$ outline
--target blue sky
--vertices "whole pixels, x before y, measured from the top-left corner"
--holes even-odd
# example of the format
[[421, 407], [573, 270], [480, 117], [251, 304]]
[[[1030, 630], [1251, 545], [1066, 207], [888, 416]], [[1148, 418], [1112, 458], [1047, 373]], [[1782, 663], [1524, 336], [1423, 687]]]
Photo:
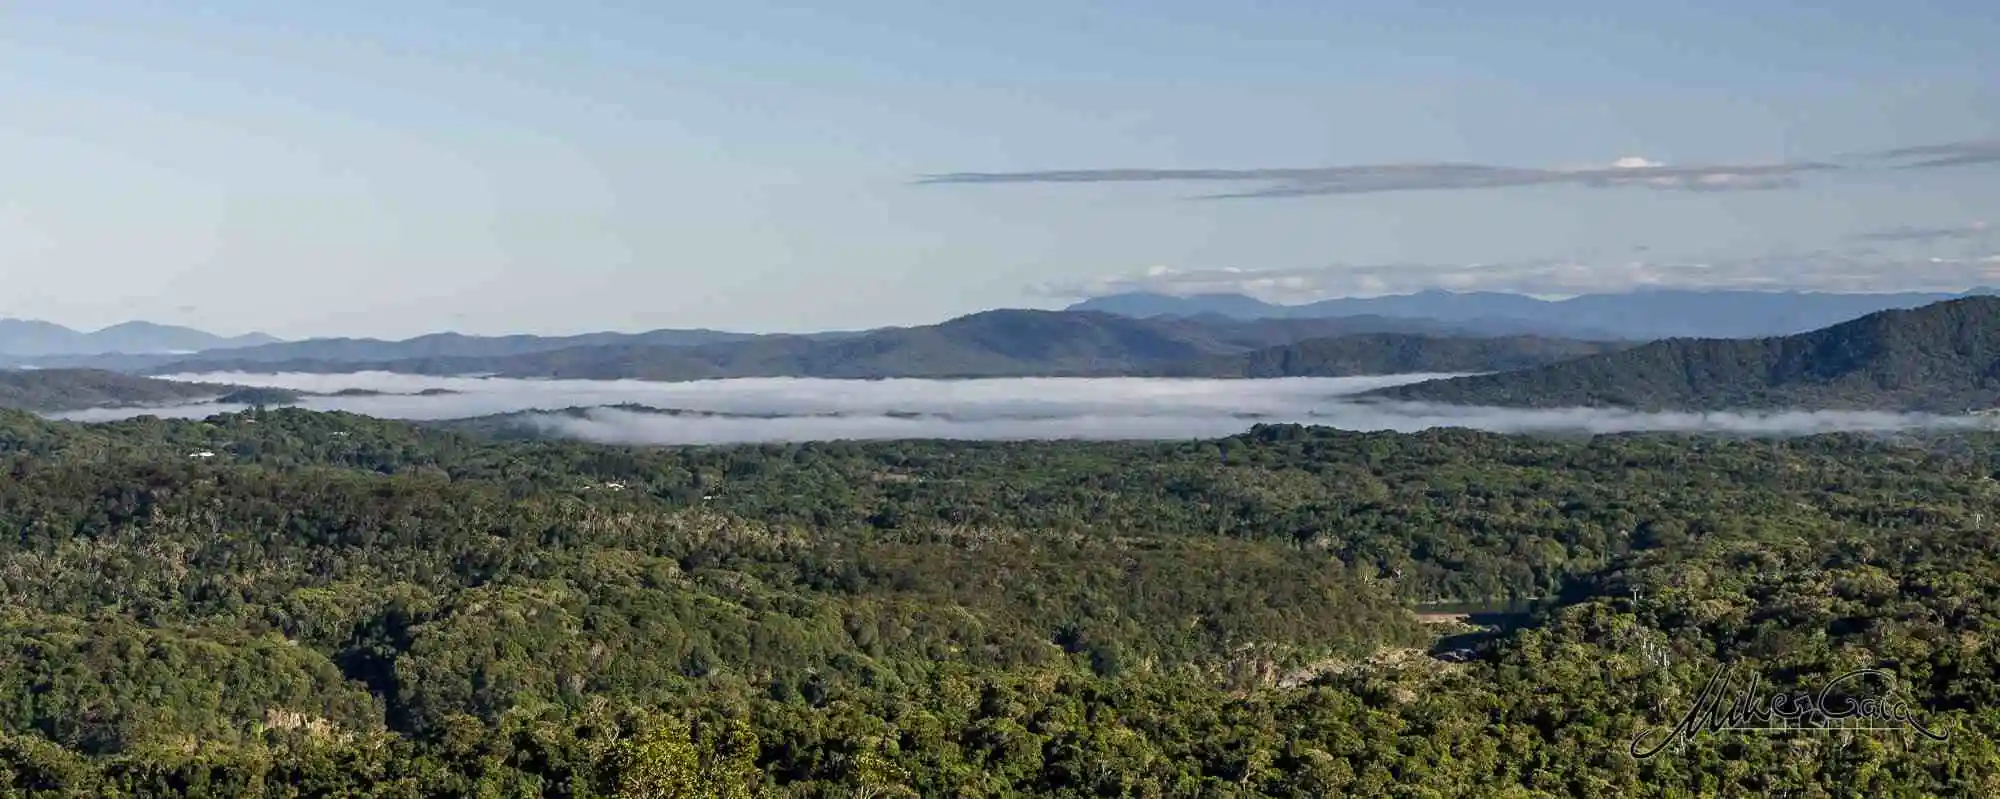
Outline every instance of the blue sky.
[[[1999, 10], [1986, 3], [1702, 3], [1671, 8], [1582, 2], [1420, 4], [1120, 2], [961, 5], [857, 0], [834, 12], [768, 3], [346, 3], [337, 8], [229, 1], [173, 12], [87, 1], [0, 3], [0, 314], [92, 327], [134, 318], [299, 336], [711, 327], [795, 331], [925, 323], [992, 306], [1060, 307], [1077, 294], [1117, 289], [1246, 290], [1280, 301], [1440, 286], [1559, 293], [1670, 284], [1878, 290], [2000, 284], [2000, 242], [1984, 225], [2000, 221]], [[1103, 170], [1298, 170], [1399, 165], [1392, 191], [1359, 190], [1350, 171], [1266, 181], [1139, 181]], [[1869, 153], [1942, 143], [1968, 163], [1917, 170]], [[1469, 187], [1434, 164], [1506, 168], [1509, 186]], [[1302, 187], [1301, 196], [1198, 201], [1200, 195]], [[952, 173], [1001, 174], [1004, 183], [917, 182]], [[1051, 170], [1084, 170], [1087, 180], [1053, 183], [1034, 179]], [[1807, 161], [1841, 168], [1791, 172]]]

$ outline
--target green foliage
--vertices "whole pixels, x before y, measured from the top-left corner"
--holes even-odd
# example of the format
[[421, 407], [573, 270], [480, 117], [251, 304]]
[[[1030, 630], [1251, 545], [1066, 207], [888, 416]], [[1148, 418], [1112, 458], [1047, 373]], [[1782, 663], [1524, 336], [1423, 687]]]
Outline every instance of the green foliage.
[[284, 389], [261, 387], [247, 387], [228, 392], [215, 400], [219, 403], [257, 406], [278, 405], [287, 405], [297, 403], [302, 396], [300, 392]]
[[697, 745], [682, 721], [669, 719], [656, 724], [624, 744], [618, 766], [618, 799], [750, 799], [764, 794], [764, 778], [757, 766], [758, 748], [756, 736], [744, 720], [732, 719], [710, 736], [706, 746]]
[[[1163, 444], [887, 442], [655, 450], [481, 439], [393, 422], [281, 408], [183, 422], [146, 419], [84, 427], [0, 414], [0, 421], [0, 794], [32, 796], [1095, 796], [1994, 795], [2000, 791], [2000, 659], [1991, 630], [2000, 629], [1999, 440], [1989, 435], [1898, 441], [1846, 435], [1766, 441], [1641, 435], [1553, 440], [1444, 430], [1404, 436], [1267, 425], [1225, 440]], [[1951, 738], [1705, 736], [1679, 752], [1639, 761], [1626, 748], [1644, 729], [1671, 726], [1714, 669], [1727, 665], [1802, 688], [1854, 667], [1889, 670], [1923, 721]], [[1414, 602], [1547, 597], [1553, 606], [1458, 664], [1423, 656], [1438, 634], [1411, 613]]]

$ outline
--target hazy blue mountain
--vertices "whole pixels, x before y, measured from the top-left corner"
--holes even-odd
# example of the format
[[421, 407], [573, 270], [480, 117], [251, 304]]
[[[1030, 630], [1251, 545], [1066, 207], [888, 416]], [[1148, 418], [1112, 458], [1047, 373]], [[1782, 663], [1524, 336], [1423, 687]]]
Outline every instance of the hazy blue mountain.
[[[340, 365], [495, 358], [596, 347], [702, 347], [763, 341], [779, 350], [805, 342], [832, 342], [919, 328], [889, 328], [797, 334], [755, 334], [702, 329], [666, 329], [637, 333], [601, 332], [561, 336], [526, 335], [480, 336], [446, 332], [399, 340], [343, 337], [282, 341], [259, 335], [224, 339], [181, 328], [131, 323], [97, 332], [94, 344], [78, 344], [80, 334], [50, 323], [0, 322], [13, 325], [11, 337], [23, 343], [12, 350], [0, 343], [0, 366], [102, 369], [159, 373], [176, 370], [263, 369], [277, 363], [321, 370], [352, 371]], [[1275, 308], [1246, 297], [1216, 294], [1214, 300], [1227, 311], [1186, 307], [1187, 313], [1145, 314], [1150, 308], [1135, 304], [1116, 316], [1127, 318], [1158, 316], [1185, 317], [1215, 332], [1234, 327], [1250, 346], [1272, 346], [1308, 338], [1361, 333], [1394, 333], [1467, 337], [1540, 335], [1593, 340], [1615, 339], [1608, 333], [1540, 320], [1478, 318], [1439, 320], [1404, 314], [1252, 314], [1256, 308]], [[0, 342], [4, 342], [7, 328], [0, 328]], [[1184, 298], [1162, 298], [1170, 304]]]
[[80, 337], [84, 334], [56, 324], [34, 320], [0, 319], [0, 354], [13, 355], [38, 355], [74, 352]]
[[1361, 299], [1338, 299], [1297, 306], [1273, 304], [1238, 294], [1203, 294], [1184, 297], [1150, 293], [1128, 293], [1088, 299], [1070, 306], [1065, 310], [1113, 313], [1136, 318], [1173, 317], [1189, 318], [1220, 317], [1240, 320], [1336, 318], [1421, 320], [1421, 329], [1381, 330], [1372, 332], [1423, 332], [1476, 337], [1541, 336], [1600, 341], [1621, 340], [1629, 337], [1607, 328], [1594, 328], [1529, 310], [1537, 306], [1499, 301], [1478, 304], [1484, 298], [1508, 298], [1546, 305], [1532, 298], [1513, 295], [1457, 294], [1446, 292], [1426, 292], [1414, 295]]
[[35, 320], [0, 319], [0, 356], [11, 356], [10, 361], [33, 357], [112, 354], [183, 353], [260, 345], [278, 340], [260, 332], [232, 337], [220, 336], [191, 328], [138, 321], [122, 323], [91, 332], [82, 332], [56, 324]]
[[1544, 300], [1523, 295], [1489, 292], [1459, 293], [1434, 290], [1405, 295], [1333, 299], [1302, 305], [1277, 305], [1236, 294], [1210, 294], [1185, 297], [1137, 293], [1089, 299], [1071, 306], [1071, 310], [1096, 310], [1140, 317], [1216, 314], [1238, 318], [1288, 318], [1369, 315], [1424, 319], [1478, 326], [1495, 335], [1542, 334], [1573, 338], [1646, 340], [1679, 337], [1746, 338], [1788, 335], [1817, 329], [1879, 311], [1920, 306], [1960, 297], [1999, 294], [2000, 289], [1981, 287], [1961, 294], [1941, 293], [1844, 294], [1836, 293], [1684, 290], [1646, 290], [1617, 294], [1589, 294], [1562, 300]]
[[[642, 343], [597, 344], [501, 355], [444, 355], [376, 361], [305, 359], [270, 361], [210, 359], [153, 366], [156, 373], [208, 370], [271, 370], [317, 372], [389, 371], [422, 374], [492, 374], [520, 377], [677, 380], [782, 376], [841, 378], [1054, 376], [1164, 374], [1172, 364], [1201, 362], [1188, 368], [1226, 375], [1257, 368], [1208, 359], [1251, 353], [1306, 340], [1366, 334], [1450, 335], [1451, 326], [1424, 320], [1362, 317], [1245, 320], [1219, 316], [1135, 318], [1110, 313], [1003, 309], [977, 313], [933, 325], [885, 329], [835, 336], [772, 335], [741, 340], [679, 346]], [[1321, 344], [1314, 355], [1330, 368], [1379, 368], [1380, 364], [1444, 362], [1484, 364], [1486, 369], [1500, 369], [1604, 350], [1571, 342], [1463, 347], [1447, 356], [1450, 345], [1412, 345], [1404, 338], [1385, 338], [1342, 346]]]
[[[0, 358], [0, 364], [50, 368], [86, 368], [159, 374], [181, 371], [270, 370], [278, 366], [305, 371], [354, 371], [391, 362], [424, 363], [430, 368], [519, 355], [596, 348], [647, 348], [724, 347], [716, 357], [731, 363], [743, 352], [780, 351], [803, 345], [883, 336], [935, 326], [796, 334], [755, 334], [696, 329], [671, 329], [637, 333], [605, 332], [565, 336], [476, 336], [443, 332], [398, 341], [367, 338], [322, 338], [177, 354], [101, 354]], [[1275, 346], [1310, 338], [1367, 333], [1390, 333], [1459, 337], [1546, 335], [1550, 324], [1512, 320], [1441, 321], [1412, 317], [1369, 315], [1334, 317], [1261, 318], [1202, 313], [1179, 316], [1180, 320], [1209, 335], [1220, 335], [1237, 343], [1223, 349]], [[1597, 340], [1613, 338], [1605, 334], [1582, 331], [1567, 337]], [[744, 345], [747, 349], [731, 350], [725, 345]], [[1126, 314], [1113, 314], [1121, 318], [1141, 318]], [[986, 313], [1026, 313], [1006, 310]]]
[[[684, 346], [750, 339], [757, 335], [707, 330], [659, 330], [642, 333], [603, 332], [564, 336], [510, 335], [504, 336], [475, 336], [449, 332], [430, 334], [402, 340], [387, 340], [368, 338], [318, 338], [231, 350], [221, 357], [240, 362], [272, 362], [301, 359], [336, 361], [370, 361], [412, 358], [461, 357], [494, 357], [577, 347], [625, 344]], [[199, 358], [205, 358], [211, 353], [201, 353]]]
[[[570, 349], [598, 347], [686, 347], [744, 342], [768, 338], [802, 338], [810, 340], [834, 340], [861, 334], [843, 331], [794, 336], [729, 332], [703, 329], [664, 329], [637, 333], [603, 332], [561, 336], [516, 335], [478, 336], [450, 332], [430, 334], [402, 340], [386, 340], [370, 338], [320, 338], [199, 352], [172, 357], [120, 357], [49, 359], [35, 365], [100, 368], [161, 373], [180, 370], [193, 371], [228, 368], [253, 370], [281, 363], [322, 365], [318, 370], [340, 370], [338, 364], [369, 364], [393, 361], [494, 358]], [[173, 364], [172, 369], [159, 369], [163, 364]]]
[[[706, 343], [676, 344], [634, 338], [502, 354], [442, 354], [371, 361], [313, 358], [268, 361], [206, 358], [156, 367], [151, 371], [166, 373], [204, 368], [334, 372], [377, 370], [426, 374], [492, 373], [502, 375], [565, 378], [630, 378], [672, 380], [760, 376], [875, 377], [898, 376], [948, 377], [1090, 372], [1224, 351], [1242, 351], [1289, 337], [1281, 328], [1300, 326], [1291, 320], [1245, 323], [1230, 319], [1226, 330], [1188, 320], [1141, 320], [1110, 314], [1004, 310], [974, 314], [937, 325], [882, 329], [843, 337], [772, 335]], [[1232, 346], [1216, 339], [1247, 342]]]
[[1918, 308], [1882, 311], [1808, 333], [1755, 339], [1667, 339], [1620, 351], [1510, 372], [1427, 382], [1377, 390], [1369, 395], [1386, 399], [1494, 406], [1567, 407], [1587, 406], [1700, 411], [1772, 408], [1924, 411], [1954, 413], [2000, 407], [2000, 297], [1980, 296], [1940, 302]]
[[1393, 295], [1374, 298], [1336, 298], [1298, 306], [1298, 313], [1314, 316], [1344, 316], [1364, 314], [1449, 320], [1492, 319], [1539, 320], [1551, 324], [1580, 324], [1572, 319], [1555, 320], [1544, 316], [1550, 303], [1533, 297], [1513, 294], [1490, 292], [1461, 293], [1439, 290], [1430, 290], [1407, 295]]
[[1178, 296], [1139, 292], [1118, 294], [1088, 299], [1070, 306], [1067, 310], [1104, 312], [1137, 318], [1161, 316], [1177, 316], [1190, 317], [1211, 314], [1240, 319], [1285, 317], [1284, 308], [1244, 295], [1227, 293]]
[[142, 321], [133, 321], [110, 326], [84, 336], [101, 352], [125, 353], [193, 352], [212, 349], [235, 348], [263, 345], [279, 341], [276, 337], [261, 333], [252, 333], [239, 336], [225, 337], [182, 326], [165, 325]]

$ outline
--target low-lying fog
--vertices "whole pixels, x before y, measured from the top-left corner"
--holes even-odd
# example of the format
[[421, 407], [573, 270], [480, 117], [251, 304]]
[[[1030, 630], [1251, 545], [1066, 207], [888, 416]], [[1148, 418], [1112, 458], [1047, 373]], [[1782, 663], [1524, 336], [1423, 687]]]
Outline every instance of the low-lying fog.
[[[1297, 422], [1357, 430], [1413, 431], [1446, 425], [1502, 432], [1589, 432], [1672, 431], [1783, 435], [1847, 431], [1884, 432], [1985, 427], [1986, 421], [1967, 417], [1868, 412], [1643, 413], [1603, 409], [1517, 409], [1359, 401], [1348, 396], [1374, 388], [1449, 376], [1435, 375], [1249, 380], [1125, 378], [1027, 378], [960, 380], [849, 380], [770, 378], [675, 382], [453, 378], [377, 373], [323, 375], [215, 373], [169, 376], [174, 379], [290, 389], [325, 394], [351, 388], [385, 392], [380, 395], [303, 397], [300, 407], [412, 420], [453, 419], [524, 411], [593, 408], [583, 416], [537, 414], [530, 419], [551, 433], [597, 441], [659, 444], [898, 438], [1010, 439], [1169, 439], [1219, 437], [1241, 432], [1256, 422]], [[98, 409], [52, 414], [56, 418], [98, 422], [141, 415], [198, 418], [243, 407], [208, 403], [143, 409]], [[622, 404], [701, 413], [675, 416], [602, 407]], [[443, 389], [456, 393], [412, 396], [425, 389]]]

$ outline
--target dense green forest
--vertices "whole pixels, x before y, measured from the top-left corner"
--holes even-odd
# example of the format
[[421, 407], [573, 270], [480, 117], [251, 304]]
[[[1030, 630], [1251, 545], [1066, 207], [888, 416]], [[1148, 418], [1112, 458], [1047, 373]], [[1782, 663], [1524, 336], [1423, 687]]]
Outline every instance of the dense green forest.
[[2000, 407], [2000, 297], [1981, 296], [1931, 304], [1918, 309], [1884, 311], [1824, 329], [1786, 337], [1755, 339], [1669, 339], [1615, 352], [1511, 372], [1393, 387], [1372, 392], [1373, 397], [1479, 405], [1551, 407], [1609, 406], [1647, 410], [1734, 410], [1754, 408], [1790, 408], [1924, 411], [1954, 413]]
[[92, 369], [0, 370], [0, 409], [47, 411], [103, 406], [134, 405], [212, 399], [232, 390], [229, 386], [161, 380]]
[[[1227, 439], [1181, 443], [888, 442], [647, 449], [491, 439], [356, 416], [277, 408], [182, 422], [145, 418], [88, 427], [0, 411], [0, 785], [22, 796], [1768, 796], [1967, 796], [2000, 794], [1995, 627], [2000, 624], [2000, 437], [1736, 439], [1649, 435], [1535, 439], [1445, 429], [1407, 436], [1266, 425]], [[1648, 759], [1630, 753], [1635, 738], [1672, 727], [1724, 663], [1784, 686], [1814, 686], [1855, 667], [1883, 669], [1937, 740], [1909, 733], [1707, 734]], [[1530, 623], [1490, 639], [1462, 663], [1424, 655], [1446, 628], [1412, 613], [1423, 600], [1547, 599]]]
[[264, 387], [248, 387], [233, 390], [215, 399], [219, 404], [262, 406], [271, 405], [284, 405], [297, 403], [305, 393], [293, 390]]

